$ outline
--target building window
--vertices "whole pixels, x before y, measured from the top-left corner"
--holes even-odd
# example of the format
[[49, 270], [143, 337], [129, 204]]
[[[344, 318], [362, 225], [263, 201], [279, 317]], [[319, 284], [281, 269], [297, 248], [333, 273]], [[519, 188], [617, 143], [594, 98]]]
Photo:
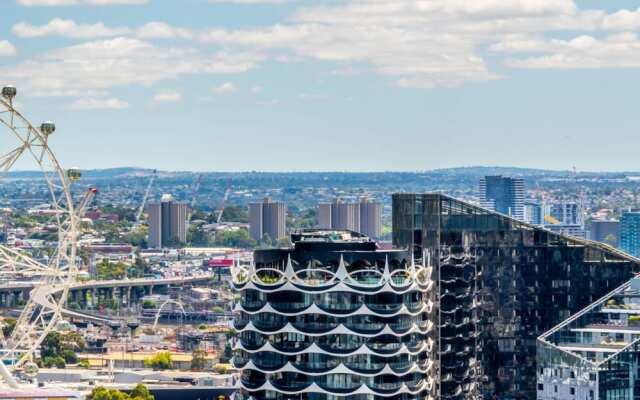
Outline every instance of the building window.
[[575, 395], [575, 389], [576, 388], [572, 387], [570, 389], [570, 395]]
[[554, 392], [557, 393], [558, 391], [558, 386], [556, 385], [554, 385]]
[[544, 389], [544, 385], [542, 383], [538, 383], [537, 387], [538, 391], [543, 391]]

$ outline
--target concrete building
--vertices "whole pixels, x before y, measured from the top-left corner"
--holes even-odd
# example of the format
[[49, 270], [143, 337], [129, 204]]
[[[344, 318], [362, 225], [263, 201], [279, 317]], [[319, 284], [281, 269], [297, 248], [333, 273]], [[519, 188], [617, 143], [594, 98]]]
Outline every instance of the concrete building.
[[269, 198], [265, 198], [262, 203], [249, 203], [249, 224], [250, 236], [255, 240], [260, 242], [266, 235], [272, 240], [278, 240], [286, 235], [286, 220], [287, 208], [285, 203], [279, 202], [274, 202]]
[[322, 229], [348, 230], [361, 233], [372, 238], [376, 238], [380, 237], [381, 233], [382, 204], [363, 197], [358, 203], [354, 203], [344, 202], [339, 199], [335, 199], [332, 203], [321, 203], [318, 207], [318, 227]]
[[147, 209], [149, 226], [148, 245], [152, 248], [159, 248], [174, 245], [178, 245], [186, 242], [187, 228], [187, 207], [186, 203], [178, 202], [169, 194], [164, 194], [159, 203], [150, 203]]
[[640, 210], [634, 210], [623, 213], [623, 214], [620, 220], [620, 248], [624, 251], [635, 256], [640, 256]]
[[[434, 345], [429, 349], [427, 357], [437, 366], [428, 373], [439, 383], [430, 395], [435, 399], [535, 399], [538, 393], [536, 381], [539, 361], [535, 340], [541, 335], [630, 279], [640, 271], [640, 262], [624, 253], [598, 243], [555, 233], [441, 194], [393, 194], [393, 245], [413, 251], [413, 258], [426, 263], [430, 268], [433, 285], [424, 295], [433, 306], [430, 314], [422, 317], [433, 324]], [[558, 394], [555, 399], [585, 400], [585, 397], [566, 397]]]
[[524, 220], [524, 180], [520, 178], [504, 177], [499, 174], [494, 176], [486, 176], [480, 179], [479, 192], [480, 204], [483, 208], [513, 217], [519, 220]]
[[619, 245], [620, 229], [620, 222], [617, 220], [591, 220], [588, 225], [588, 237], [589, 239], [610, 244], [617, 247]]
[[369, 199], [362, 199], [359, 204], [360, 212], [360, 228], [359, 232], [372, 238], [380, 238], [382, 231], [382, 203], [373, 201]]

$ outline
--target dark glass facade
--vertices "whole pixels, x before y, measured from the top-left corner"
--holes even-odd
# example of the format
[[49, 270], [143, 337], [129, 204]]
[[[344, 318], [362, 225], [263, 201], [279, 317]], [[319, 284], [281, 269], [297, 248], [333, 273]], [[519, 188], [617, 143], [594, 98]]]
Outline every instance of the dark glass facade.
[[429, 297], [431, 271], [429, 266], [415, 263], [408, 250], [379, 250], [376, 244], [365, 237], [349, 231], [314, 230], [292, 235], [292, 248], [255, 251], [253, 265], [233, 267], [233, 284], [240, 294], [234, 326], [238, 334], [234, 344], [234, 365], [241, 370], [239, 398], [270, 399], [311, 399], [326, 400], [346, 397], [363, 400], [428, 398], [436, 383], [430, 373], [433, 363], [427, 356], [435, 344], [433, 324], [430, 314], [434, 306]]
[[434, 397], [445, 399], [489, 398], [536, 398], [536, 339], [541, 334], [629, 279], [640, 270], [640, 264], [634, 259], [605, 245], [560, 235], [440, 194], [394, 194], [393, 199], [393, 241], [395, 246], [409, 249], [416, 258], [428, 257], [432, 266], [433, 289], [426, 295], [434, 304], [431, 317], [436, 328], [433, 336], [436, 343], [428, 357], [433, 360], [436, 379]]

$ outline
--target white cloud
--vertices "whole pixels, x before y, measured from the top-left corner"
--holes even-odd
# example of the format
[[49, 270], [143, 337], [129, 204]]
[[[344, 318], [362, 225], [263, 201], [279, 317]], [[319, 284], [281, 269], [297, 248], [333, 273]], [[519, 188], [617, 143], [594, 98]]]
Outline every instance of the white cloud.
[[156, 93], [153, 99], [156, 102], [180, 102], [182, 99], [182, 94], [178, 92], [174, 91], [165, 91], [167, 92], [162, 92]]
[[236, 86], [231, 82], [226, 82], [222, 84], [213, 88], [213, 92], [220, 94], [227, 94], [236, 92], [237, 90]]
[[640, 40], [636, 33], [622, 33], [609, 36], [601, 39], [586, 35], [582, 35], [569, 40], [538, 40], [527, 46], [518, 46], [512, 43], [509, 49], [509, 53], [544, 53], [541, 55], [507, 59], [506, 65], [517, 68], [550, 69], [584, 69], [607, 68], [640, 68]]
[[36, 26], [23, 22], [17, 23], [12, 27], [12, 31], [16, 36], [24, 38], [30, 38], [55, 35], [60, 36], [74, 38], [81, 38], [85, 39], [90, 38], [108, 37], [121, 35], [129, 32], [129, 28], [123, 27], [110, 28], [106, 26], [101, 22], [93, 24], [78, 24], [72, 20], [66, 20], [58, 18], [54, 18], [45, 25]]
[[16, 51], [16, 49], [14, 45], [8, 41], [6, 40], [0, 40], [0, 56], [10, 56], [15, 55]]
[[115, 98], [82, 98], [74, 101], [65, 106], [66, 108], [72, 110], [96, 110], [113, 109], [117, 110], [124, 109], [129, 107], [128, 103], [122, 100]]
[[204, 53], [198, 49], [190, 48], [159, 47], [138, 39], [119, 37], [111, 39], [88, 42], [48, 52], [36, 58], [30, 59], [14, 65], [0, 65], [0, 75], [35, 92], [45, 95], [75, 95], [79, 93], [102, 92], [114, 87], [129, 85], [139, 85], [148, 86], [164, 80], [175, 79], [188, 74], [230, 74], [244, 72], [255, 67], [262, 59], [261, 55], [249, 51], [232, 53], [226, 52]]
[[[574, 0], [345, 0], [333, 2], [312, 2], [310, 6], [301, 6], [288, 18], [272, 26], [234, 29], [211, 27], [200, 30], [174, 26], [162, 21], [154, 21], [138, 27], [109, 27], [100, 23], [78, 24], [73, 21], [53, 20], [44, 26], [32, 26], [24, 23], [14, 26], [14, 32], [24, 37], [51, 35], [85, 38], [120, 36], [112, 39], [101, 48], [98, 41], [80, 45], [72, 50], [86, 56], [95, 46], [100, 65], [90, 58], [81, 59], [73, 53], [71, 62], [55, 52], [33, 62], [40, 66], [53, 66], [53, 81], [68, 82], [55, 71], [60, 67], [81, 77], [77, 90], [99, 90], [123, 84], [151, 84], [160, 80], [173, 79], [185, 74], [206, 73], [237, 73], [249, 70], [265, 59], [286, 63], [308, 60], [327, 62], [334, 74], [351, 75], [370, 71], [386, 77], [400, 87], [454, 87], [470, 82], [483, 82], [501, 78], [486, 61], [487, 54], [511, 67], [556, 68], [575, 64], [574, 60], [586, 60], [586, 65], [615, 65], [615, 58], [604, 63], [601, 56], [617, 46], [631, 52], [621, 59], [631, 61], [637, 51], [631, 42], [613, 38], [600, 39], [610, 33], [640, 30], [640, 10], [620, 10], [609, 13], [599, 9], [580, 9]], [[160, 48], [145, 41], [151, 39], [191, 39], [193, 47]], [[565, 45], [567, 32], [593, 38], [597, 42], [591, 46], [585, 38]], [[270, 3], [274, 0], [210, 0], [215, 2]], [[106, 2], [110, 0], [57, 0], [77, 3]], [[118, 57], [119, 46], [138, 46]], [[25, 73], [24, 78], [38, 86], [47, 86]], [[586, 47], [580, 51], [572, 48], [582, 43]], [[620, 65], [634, 65], [622, 61]]]
[[63, 6], [82, 5], [99, 6], [122, 5], [140, 5], [148, 3], [149, 0], [17, 0], [18, 4], [29, 7], [38, 6]]
[[263, 88], [261, 86], [257, 85], [255, 86], [253, 86], [250, 91], [252, 92], [250, 93], [256, 94], [262, 92]]
[[150, 22], [137, 29], [137, 36], [144, 39], [163, 39], [178, 38], [189, 39], [193, 37], [193, 33], [188, 29], [175, 27], [169, 24], [162, 22]]

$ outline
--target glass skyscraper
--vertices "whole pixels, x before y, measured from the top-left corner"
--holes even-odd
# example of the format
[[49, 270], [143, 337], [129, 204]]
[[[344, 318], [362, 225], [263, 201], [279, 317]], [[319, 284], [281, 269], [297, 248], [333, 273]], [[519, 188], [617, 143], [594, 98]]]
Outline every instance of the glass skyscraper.
[[537, 373], [536, 340], [543, 333], [628, 280], [640, 270], [640, 263], [635, 259], [606, 245], [561, 235], [441, 194], [394, 194], [393, 199], [393, 241], [395, 246], [409, 249], [417, 260], [425, 254], [431, 259], [433, 287], [426, 295], [434, 305], [429, 317], [433, 321], [435, 346], [428, 353], [436, 383], [432, 391], [432, 397], [442, 399], [496, 398], [505, 399], [535, 399], [537, 395], [536, 378]]
[[500, 175], [494, 175], [490, 176], [486, 176], [480, 179], [479, 188], [480, 205], [489, 210], [514, 217], [519, 220], [524, 220], [524, 182], [522, 178], [505, 177]]
[[434, 334], [431, 268], [424, 258], [418, 264], [408, 250], [381, 250], [367, 237], [351, 231], [325, 230], [309, 230], [291, 235], [292, 247], [279, 249], [255, 250], [253, 264], [233, 267], [232, 282], [241, 295], [235, 307], [234, 327], [238, 334], [234, 343], [234, 365], [241, 370], [239, 399], [298, 399], [329, 400], [347, 398], [358, 400], [389, 399], [405, 400], [430, 398], [435, 386], [432, 354], [437, 339]]
[[640, 211], [631, 211], [623, 213], [623, 214], [620, 220], [620, 248], [624, 251], [635, 256], [640, 256]]

